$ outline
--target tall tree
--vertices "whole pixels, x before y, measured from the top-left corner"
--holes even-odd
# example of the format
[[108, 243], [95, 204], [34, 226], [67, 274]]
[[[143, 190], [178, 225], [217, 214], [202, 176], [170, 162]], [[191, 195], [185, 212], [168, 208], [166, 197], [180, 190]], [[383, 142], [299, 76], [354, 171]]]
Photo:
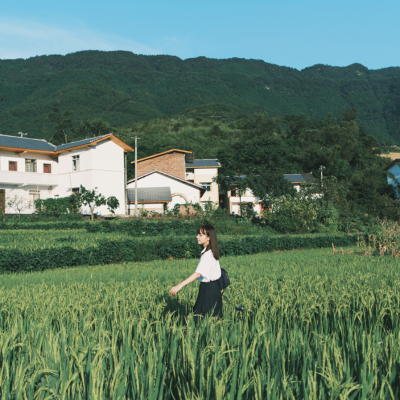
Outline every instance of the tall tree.
[[66, 144], [73, 134], [75, 130], [74, 127], [74, 121], [72, 117], [72, 113], [70, 111], [66, 111], [62, 112], [59, 108], [55, 107], [48, 115], [47, 117], [54, 125], [54, 133], [52, 137], [52, 141], [56, 144]]

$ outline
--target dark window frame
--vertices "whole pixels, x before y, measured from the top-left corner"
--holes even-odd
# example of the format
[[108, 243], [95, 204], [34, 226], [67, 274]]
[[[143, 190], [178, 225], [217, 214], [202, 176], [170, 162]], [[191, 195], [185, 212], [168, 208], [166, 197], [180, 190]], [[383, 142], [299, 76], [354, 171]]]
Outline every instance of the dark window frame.
[[[17, 161], [9, 161], [9, 171], [13, 171], [17, 172], [18, 170], [18, 165]], [[16, 168], [11, 169], [11, 166], [13, 166]]]

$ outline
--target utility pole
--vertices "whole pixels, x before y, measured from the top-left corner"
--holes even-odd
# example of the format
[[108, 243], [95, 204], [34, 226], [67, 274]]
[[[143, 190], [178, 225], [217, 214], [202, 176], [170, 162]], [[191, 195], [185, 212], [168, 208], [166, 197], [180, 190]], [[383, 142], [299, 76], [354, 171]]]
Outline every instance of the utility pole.
[[[141, 139], [136, 136], [134, 137], [135, 139], [135, 217], [138, 217], [138, 211], [137, 194], [137, 140], [139, 139]], [[133, 138], [132, 136], [131, 138]]]
[[326, 167], [322, 165], [320, 165], [320, 169], [319, 167], [321, 174], [321, 187], [323, 187], [323, 169], [327, 168]]

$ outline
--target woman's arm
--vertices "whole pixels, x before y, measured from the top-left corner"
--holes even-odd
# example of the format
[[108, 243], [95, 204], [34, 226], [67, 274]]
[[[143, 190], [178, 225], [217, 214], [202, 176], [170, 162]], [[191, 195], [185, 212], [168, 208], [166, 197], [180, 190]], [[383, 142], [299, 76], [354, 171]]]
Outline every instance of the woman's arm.
[[171, 289], [169, 293], [172, 295], [174, 295], [185, 286], [199, 278], [201, 275], [200, 273], [196, 272], [176, 286]]

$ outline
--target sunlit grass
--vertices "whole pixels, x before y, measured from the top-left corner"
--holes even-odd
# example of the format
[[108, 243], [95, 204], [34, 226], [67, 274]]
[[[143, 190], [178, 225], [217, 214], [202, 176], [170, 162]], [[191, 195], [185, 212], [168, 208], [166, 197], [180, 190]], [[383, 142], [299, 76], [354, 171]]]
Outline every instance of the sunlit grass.
[[[186, 287], [173, 298], [168, 293], [169, 289], [194, 271], [198, 260], [158, 261], [86, 267], [2, 276], [0, 283], [0, 398], [58, 398], [141, 399], [238, 399], [290, 399], [350, 398], [353, 393], [355, 399], [398, 396], [399, 380], [397, 361], [400, 356], [400, 260], [387, 257], [368, 257], [331, 254], [331, 250], [318, 250], [281, 252], [221, 259], [222, 266], [229, 271], [232, 283], [224, 295], [224, 317], [222, 321], [206, 320], [198, 327], [186, 319], [197, 297], [198, 282]], [[234, 311], [235, 303], [246, 307], [243, 314]]]

